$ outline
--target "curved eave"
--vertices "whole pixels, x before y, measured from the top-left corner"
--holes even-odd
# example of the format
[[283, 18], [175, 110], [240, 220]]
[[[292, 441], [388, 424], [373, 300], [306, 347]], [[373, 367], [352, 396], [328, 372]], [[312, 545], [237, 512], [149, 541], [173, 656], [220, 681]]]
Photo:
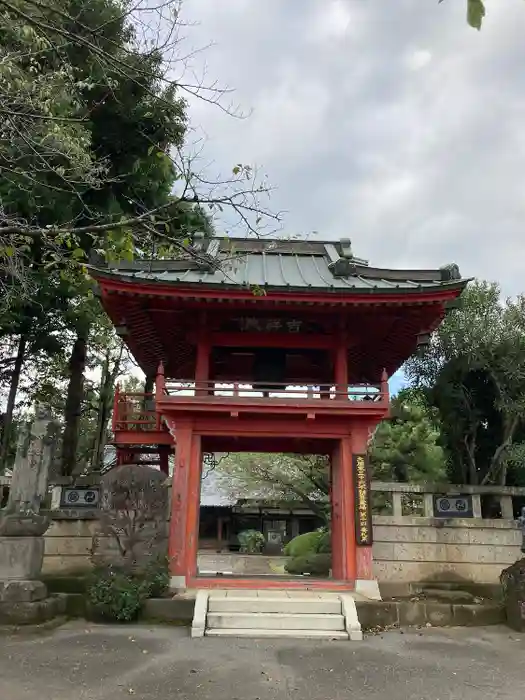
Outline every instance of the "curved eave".
[[97, 283], [103, 294], [120, 294], [138, 296], [157, 296], [209, 300], [244, 300], [253, 301], [258, 299], [271, 298], [273, 302], [281, 301], [286, 302], [332, 304], [367, 303], [373, 298], [375, 302], [391, 303], [410, 299], [411, 303], [419, 300], [429, 302], [445, 301], [458, 297], [471, 279], [466, 279], [407, 286], [393, 284], [389, 287], [353, 287], [349, 284], [345, 289], [328, 285], [322, 288], [284, 286], [274, 287], [266, 286], [253, 289], [236, 284], [209, 285], [204, 282], [192, 283], [165, 282], [154, 278], [149, 279], [139, 278], [132, 275], [121, 275], [98, 269], [91, 269], [91, 275]]

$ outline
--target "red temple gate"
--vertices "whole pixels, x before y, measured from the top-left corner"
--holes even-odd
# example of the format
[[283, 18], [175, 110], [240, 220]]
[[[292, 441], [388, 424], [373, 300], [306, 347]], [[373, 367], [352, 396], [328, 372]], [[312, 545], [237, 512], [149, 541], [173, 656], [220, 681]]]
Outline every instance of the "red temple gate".
[[[372, 533], [366, 464], [367, 441], [378, 422], [389, 414], [388, 379], [438, 325], [451, 302], [460, 294], [466, 283], [454, 264], [437, 270], [397, 271], [374, 268], [353, 256], [348, 241], [328, 242], [212, 239], [195, 259], [180, 261], [144, 261], [115, 265], [110, 269], [92, 269], [105, 309], [149, 379], [156, 378], [154, 395], [116, 395], [113, 427], [120, 460], [131, 459], [134, 454], [157, 451], [162, 469], [167, 472], [168, 454], [176, 443], [169, 544], [172, 587], [317, 587], [373, 591]], [[314, 453], [329, 454], [331, 461], [332, 540], [333, 580], [329, 581], [218, 579], [198, 576], [197, 559], [202, 452], [238, 452], [242, 451]]]

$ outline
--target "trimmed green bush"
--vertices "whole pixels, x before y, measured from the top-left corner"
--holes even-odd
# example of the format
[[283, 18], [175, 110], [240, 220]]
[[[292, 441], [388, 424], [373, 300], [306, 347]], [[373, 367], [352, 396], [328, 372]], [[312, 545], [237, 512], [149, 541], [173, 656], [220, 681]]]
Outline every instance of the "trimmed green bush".
[[285, 556], [298, 557], [303, 556], [317, 552], [318, 545], [321, 535], [321, 534], [318, 530], [313, 532], [305, 533], [294, 538], [285, 546], [284, 550]]
[[314, 531], [300, 535], [291, 540], [284, 548], [284, 554], [287, 556], [296, 557], [316, 553], [331, 553], [331, 531], [324, 527]]
[[98, 619], [107, 621], [128, 622], [137, 619], [143, 605], [148, 598], [161, 597], [169, 586], [169, 576], [167, 562], [159, 561], [150, 563], [147, 568], [140, 571], [129, 571], [112, 566], [99, 567], [94, 570], [88, 579], [86, 592], [87, 596], [87, 608], [89, 616]]
[[329, 554], [311, 553], [311, 554], [295, 557], [285, 565], [285, 570], [290, 574], [296, 575], [307, 574], [318, 576], [328, 576], [331, 568], [331, 555]]
[[320, 536], [317, 545], [317, 553], [327, 554], [331, 553], [332, 549], [331, 535], [331, 531], [325, 528], [320, 531]]

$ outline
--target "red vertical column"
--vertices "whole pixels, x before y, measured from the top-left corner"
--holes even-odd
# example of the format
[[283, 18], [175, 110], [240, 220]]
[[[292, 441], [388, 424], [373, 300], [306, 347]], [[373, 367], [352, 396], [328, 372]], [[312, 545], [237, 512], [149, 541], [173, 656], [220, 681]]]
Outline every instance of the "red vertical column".
[[[369, 580], [373, 579], [372, 546], [360, 546], [356, 548], [356, 579], [363, 580]], [[368, 447], [369, 427], [367, 424], [357, 424], [352, 427], [351, 440], [351, 450], [353, 455], [366, 455]]]
[[176, 428], [177, 439], [171, 497], [171, 515], [168, 548], [172, 588], [186, 588], [190, 578], [196, 575], [197, 563], [201, 463], [201, 443], [200, 436], [195, 435], [191, 424], [185, 423], [177, 423]]
[[335, 580], [346, 581], [353, 585], [356, 575], [356, 557], [354, 513], [354, 499], [352, 475], [352, 464], [351, 441], [348, 436], [338, 441], [333, 452], [331, 469], [332, 474], [332, 573]]

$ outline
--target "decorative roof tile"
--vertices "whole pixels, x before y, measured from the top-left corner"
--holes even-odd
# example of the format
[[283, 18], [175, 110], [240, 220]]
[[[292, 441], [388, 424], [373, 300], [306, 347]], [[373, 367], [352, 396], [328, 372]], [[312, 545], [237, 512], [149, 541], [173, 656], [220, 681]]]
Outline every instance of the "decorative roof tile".
[[[467, 281], [461, 279], [458, 266], [454, 263], [435, 270], [395, 270], [370, 267], [366, 261], [353, 256], [349, 239], [343, 239], [340, 243], [294, 240], [244, 239], [216, 238], [209, 241], [199, 260], [165, 260], [125, 262], [111, 264], [104, 272], [122, 279], [184, 285], [203, 285], [209, 287], [257, 287], [279, 290], [317, 290], [356, 293], [414, 291], [463, 287]], [[202, 256], [210, 259], [210, 264], [203, 264]], [[101, 276], [99, 266], [93, 277]]]

